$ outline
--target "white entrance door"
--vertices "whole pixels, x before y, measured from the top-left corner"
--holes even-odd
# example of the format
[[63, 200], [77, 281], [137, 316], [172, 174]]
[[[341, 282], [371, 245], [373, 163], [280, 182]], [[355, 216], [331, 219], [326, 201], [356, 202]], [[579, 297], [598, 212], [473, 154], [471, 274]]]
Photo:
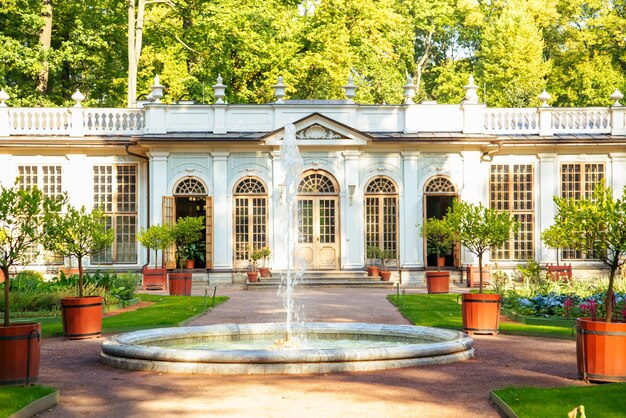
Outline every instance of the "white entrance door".
[[337, 269], [339, 261], [339, 252], [337, 236], [337, 228], [338, 199], [334, 197], [299, 197], [298, 201], [298, 222], [299, 232], [298, 236], [297, 253], [299, 268], [316, 270], [331, 269]]

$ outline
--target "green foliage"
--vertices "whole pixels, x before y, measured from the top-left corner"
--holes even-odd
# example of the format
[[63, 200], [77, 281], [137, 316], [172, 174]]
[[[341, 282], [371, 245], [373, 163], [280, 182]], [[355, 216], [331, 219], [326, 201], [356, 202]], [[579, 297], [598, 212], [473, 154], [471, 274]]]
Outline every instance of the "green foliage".
[[78, 260], [79, 278], [79, 297], [83, 297], [83, 272], [82, 259], [86, 256], [98, 253], [111, 245], [114, 238], [114, 231], [106, 226], [106, 219], [104, 213], [96, 209], [90, 212], [83, 206], [77, 210], [69, 204], [64, 213], [49, 213], [46, 220], [47, 225], [44, 238], [44, 246], [53, 253], [69, 257], [74, 257]]
[[202, 236], [202, 232], [205, 228], [203, 217], [184, 217], [179, 219], [178, 219], [172, 230], [172, 235], [176, 245], [179, 264], [182, 267], [185, 255], [185, 247], [190, 243], [198, 241]]
[[30, 385], [26, 386], [6, 386], [0, 387], [0, 416], [5, 417], [11, 416], [25, 407], [43, 397], [52, 393], [57, 389], [50, 387], [35, 385]]
[[[482, 270], [482, 260], [484, 253], [492, 248], [503, 245], [511, 236], [517, 232], [519, 225], [508, 211], [499, 211], [483, 206], [482, 203], [476, 204], [455, 200], [445, 217], [456, 240], [460, 241], [467, 249], [478, 257], [480, 270]], [[479, 284], [479, 292], [482, 292], [483, 284], [482, 273]]]
[[559, 265], [559, 255], [561, 249], [567, 247], [568, 242], [569, 238], [565, 231], [561, 228], [555, 225], [552, 225], [544, 230], [541, 234], [541, 239], [548, 247], [556, 249], [557, 253], [557, 265]]
[[615, 198], [611, 189], [601, 182], [595, 189], [591, 198], [584, 198], [577, 200], [555, 197], [554, 200], [557, 206], [554, 227], [562, 237], [567, 237], [565, 244], [570, 247], [580, 251], [586, 252], [592, 249], [597, 257], [610, 268], [609, 282], [606, 294], [607, 321], [611, 321], [612, 313], [612, 300], [614, 289], [614, 280], [617, 270], [626, 263], [626, 224], [626, 186], [620, 198]]
[[184, 256], [186, 260], [197, 260], [203, 262], [205, 261], [206, 245], [202, 242], [196, 242], [188, 244], [184, 247]]
[[259, 255], [260, 255], [262, 260], [263, 260], [263, 267], [268, 267], [268, 263], [269, 259], [271, 256], [272, 252], [270, 247], [269, 246], [265, 246], [258, 249]]
[[[173, 229], [171, 225], [152, 225], [147, 229], [142, 227], [140, 231], [137, 235], [137, 240], [145, 247], [150, 250], [155, 250], [155, 254], [159, 250], [163, 251], [174, 243]], [[155, 257], [155, 268], [157, 268], [157, 257]]]
[[367, 258], [370, 259], [371, 265], [375, 265], [377, 261], [381, 258], [381, 249], [377, 246], [368, 246], [367, 249]]

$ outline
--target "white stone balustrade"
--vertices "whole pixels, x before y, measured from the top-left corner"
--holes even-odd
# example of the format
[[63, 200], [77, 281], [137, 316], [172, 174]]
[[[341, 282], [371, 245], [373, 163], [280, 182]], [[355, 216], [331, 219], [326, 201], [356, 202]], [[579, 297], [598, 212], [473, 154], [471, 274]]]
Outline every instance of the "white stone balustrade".
[[0, 137], [27, 135], [31, 136], [64, 135], [71, 137], [178, 133], [185, 132], [199, 132], [221, 134], [232, 132], [268, 132], [317, 112], [347, 125], [366, 132], [443, 133], [502, 135], [535, 135], [548, 136], [570, 134], [593, 134], [626, 135], [625, 116], [626, 108], [620, 105], [608, 107], [570, 108], [541, 107], [537, 108], [488, 108], [483, 104], [466, 103], [458, 105], [428, 103], [396, 105], [363, 105], [324, 101], [292, 102], [286, 101], [282, 104], [248, 105], [218, 104], [214, 105], [186, 104], [169, 105], [152, 103], [141, 109], [111, 108], [22, 108], [0, 107]]

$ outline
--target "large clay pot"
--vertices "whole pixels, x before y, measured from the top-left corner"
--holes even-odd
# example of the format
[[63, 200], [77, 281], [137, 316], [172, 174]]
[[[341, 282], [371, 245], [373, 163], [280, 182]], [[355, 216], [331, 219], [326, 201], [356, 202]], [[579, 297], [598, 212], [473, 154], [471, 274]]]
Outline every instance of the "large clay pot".
[[380, 276], [382, 281], [390, 281], [391, 273], [391, 271], [387, 270], [381, 270], [379, 273]]
[[162, 290], [167, 288], [167, 268], [151, 268], [145, 267], [143, 270], [143, 290]]
[[269, 277], [271, 276], [270, 272], [270, 268], [264, 267], [260, 267], [259, 269], [260, 277]]
[[0, 272], [0, 283], [3, 283], [4, 281], [4, 274], [1, 270]]
[[61, 302], [63, 325], [64, 336], [70, 339], [81, 339], [96, 338], [101, 336], [102, 330], [103, 304], [103, 298], [100, 296], [87, 296], [82, 298], [76, 297], [62, 298]]
[[500, 306], [500, 295], [496, 294], [476, 294], [464, 293], [462, 296], [462, 308], [463, 330], [470, 334], [497, 334], [499, 326]]
[[176, 272], [178, 273], [171, 272], [173, 273], [169, 273], [169, 291], [170, 295], [184, 295], [188, 296], [191, 295], [192, 285], [192, 274], [188, 273]]
[[0, 325], [0, 385], [27, 384], [35, 382], [39, 376], [41, 347], [41, 324], [37, 323], [22, 323], [10, 325], [7, 327]]
[[426, 278], [427, 290], [429, 294], [444, 293], [449, 293], [449, 289], [450, 273], [446, 271], [427, 271], [426, 274]]
[[379, 277], [379, 267], [377, 266], [368, 266], [367, 268], [368, 276], [377, 277]]
[[255, 271], [248, 271], [247, 273], [247, 277], [249, 282], [257, 282], [259, 273]]
[[579, 377], [587, 381], [591, 380], [605, 382], [626, 382], [626, 323], [620, 322], [607, 323], [604, 319], [600, 320], [593, 320], [589, 318], [578, 318], [576, 327], [577, 331], [577, 361]]

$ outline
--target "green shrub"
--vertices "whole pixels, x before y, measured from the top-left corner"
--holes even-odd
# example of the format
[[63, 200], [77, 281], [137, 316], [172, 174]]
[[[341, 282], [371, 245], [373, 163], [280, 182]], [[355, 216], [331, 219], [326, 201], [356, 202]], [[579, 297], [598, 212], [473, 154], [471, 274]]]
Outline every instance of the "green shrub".
[[115, 297], [123, 301], [132, 299], [134, 295], [135, 289], [140, 282], [140, 278], [139, 274], [129, 272], [116, 275], [112, 281], [108, 292], [111, 296]]
[[42, 274], [38, 272], [30, 270], [26, 270], [18, 273], [11, 281], [11, 289], [19, 291], [20, 290], [26, 290], [37, 289], [41, 287], [44, 283], [44, 278]]

